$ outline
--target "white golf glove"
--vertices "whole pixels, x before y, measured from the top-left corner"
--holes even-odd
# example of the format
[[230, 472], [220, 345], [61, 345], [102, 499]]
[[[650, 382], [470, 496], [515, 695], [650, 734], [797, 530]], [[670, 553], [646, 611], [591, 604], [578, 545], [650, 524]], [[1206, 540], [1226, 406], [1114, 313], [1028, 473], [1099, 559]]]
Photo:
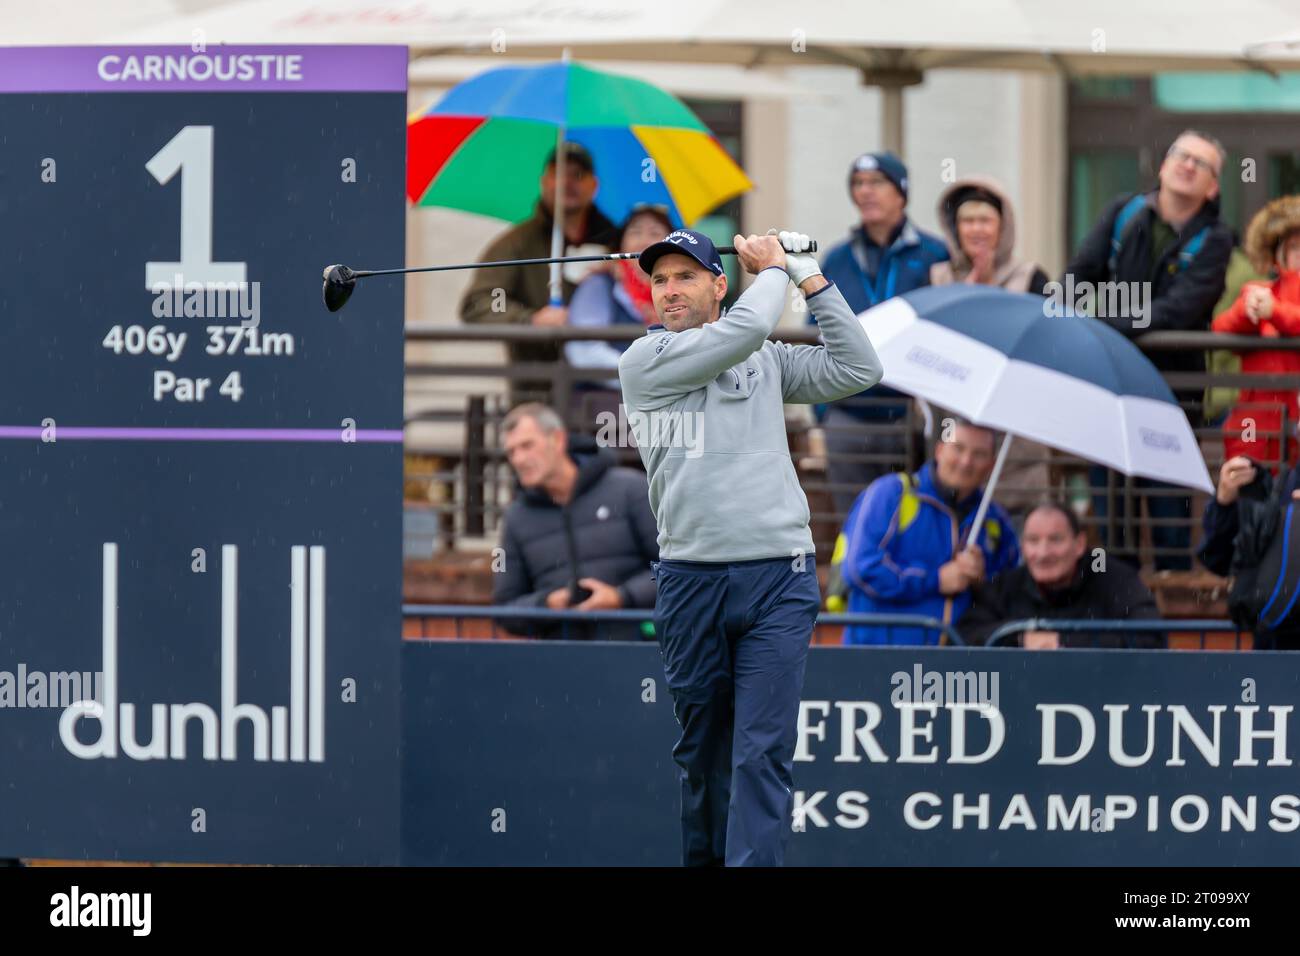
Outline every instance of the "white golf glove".
[[781, 231], [776, 233], [778, 240], [787, 253], [786, 260], [786, 272], [797, 287], [807, 279], [822, 274], [816, 258], [806, 251], [811, 247], [812, 241], [806, 234], [789, 231]]

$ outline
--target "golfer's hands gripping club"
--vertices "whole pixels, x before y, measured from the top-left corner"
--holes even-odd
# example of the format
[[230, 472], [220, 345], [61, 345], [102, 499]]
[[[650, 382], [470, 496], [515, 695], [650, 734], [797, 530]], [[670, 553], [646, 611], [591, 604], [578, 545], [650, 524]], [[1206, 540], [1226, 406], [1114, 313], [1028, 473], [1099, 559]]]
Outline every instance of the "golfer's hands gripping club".
[[773, 229], [763, 236], [751, 235], [747, 237], [735, 235], [733, 242], [737, 255], [746, 271], [755, 276], [764, 269], [775, 266], [783, 269], [807, 295], [827, 284], [814, 257], [808, 253], [813, 244], [811, 238], [801, 233]]
[[775, 235], [760, 236], [751, 234], [747, 237], [736, 234], [733, 241], [737, 256], [746, 272], [755, 275], [770, 267], [786, 268], [786, 252]]
[[[818, 262], [809, 251], [813, 244], [811, 238], [805, 234], [789, 231], [778, 231], [769, 229], [769, 235], [776, 235], [780, 244], [787, 252], [785, 266], [786, 272], [794, 283], [801, 288], [807, 280], [822, 275]], [[825, 283], [824, 282], [815, 284], [819, 287]]]

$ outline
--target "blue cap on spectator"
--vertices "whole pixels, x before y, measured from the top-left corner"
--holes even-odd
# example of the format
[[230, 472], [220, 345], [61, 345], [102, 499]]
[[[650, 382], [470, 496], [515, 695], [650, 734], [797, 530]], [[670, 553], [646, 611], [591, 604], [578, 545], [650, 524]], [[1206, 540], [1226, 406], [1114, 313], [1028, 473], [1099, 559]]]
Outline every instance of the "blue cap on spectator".
[[880, 172], [896, 187], [906, 201], [908, 194], [908, 171], [901, 159], [891, 152], [884, 152], [865, 153], [854, 159], [849, 172], [849, 185], [851, 191], [853, 174], [859, 171], [875, 170]]
[[707, 236], [695, 231], [682, 229], [672, 232], [664, 239], [647, 247], [640, 255], [638, 260], [641, 268], [647, 275], [651, 274], [658, 258], [667, 253], [676, 253], [688, 255], [716, 275], [723, 275], [723, 266], [718, 252], [712, 241]]

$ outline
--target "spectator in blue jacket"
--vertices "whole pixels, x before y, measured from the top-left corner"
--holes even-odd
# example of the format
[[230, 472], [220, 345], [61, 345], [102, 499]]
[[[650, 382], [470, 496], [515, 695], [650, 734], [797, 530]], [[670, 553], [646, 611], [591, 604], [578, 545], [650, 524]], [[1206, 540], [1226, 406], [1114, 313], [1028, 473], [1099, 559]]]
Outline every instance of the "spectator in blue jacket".
[[[823, 274], [838, 287], [856, 314], [895, 296], [929, 284], [931, 267], [950, 258], [943, 239], [917, 229], [907, 217], [908, 171], [900, 159], [888, 151], [860, 155], [850, 166], [848, 188], [861, 221], [850, 230], [849, 238], [829, 250], [822, 264]], [[865, 392], [818, 409], [818, 418], [826, 432], [827, 474], [836, 511], [843, 516], [866, 485], [891, 470], [887, 463], [856, 460], [866, 454], [903, 456], [906, 438], [902, 431], [881, 430], [905, 416], [908, 400], [897, 391], [878, 386], [871, 391], [871, 399], [888, 399], [887, 404], [864, 404]]]
[[[923, 615], [956, 625], [971, 603], [973, 590], [1003, 570], [1016, 567], [1020, 558], [1017, 537], [1007, 512], [995, 502], [991, 502], [975, 548], [965, 546], [996, 457], [995, 435], [987, 429], [957, 421], [936, 444], [934, 458], [913, 475], [899, 473], [878, 477], [856, 500], [845, 526], [845, 551], [839, 568], [848, 589], [848, 612]], [[850, 626], [845, 631], [845, 644], [937, 644], [941, 635], [933, 630], [912, 627]]]

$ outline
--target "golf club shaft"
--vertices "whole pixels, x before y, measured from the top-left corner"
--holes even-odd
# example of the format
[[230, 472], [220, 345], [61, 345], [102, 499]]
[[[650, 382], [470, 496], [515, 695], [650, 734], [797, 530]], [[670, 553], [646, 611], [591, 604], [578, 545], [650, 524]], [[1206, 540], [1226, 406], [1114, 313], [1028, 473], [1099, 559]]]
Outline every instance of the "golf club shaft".
[[[601, 255], [536, 258], [477, 262], [448, 265], [378, 270], [355, 270], [352, 277], [359, 278], [372, 276], [447, 271], [470, 269], [515, 266], [547, 265], [554, 263], [574, 263], [625, 260], [634, 260], [639, 258], [639, 253], [611, 253]], [[721, 255], [733, 255], [736, 251], [734, 246], [719, 246], [716, 251]], [[814, 245], [809, 252], [816, 252], [816, 246]]]
[[383, 275], [403, 274], [513, 266], [543, 265], [554, 263], [573, 263], [607, 261], [628, 259], [635, 260], [640, 255], [636, 253], [616, 253], [586, 256], [558, 257], [489, 261], [437, 266], [404, 268], [380, 270], [355, 270], [353, 274], [355, 278]]

